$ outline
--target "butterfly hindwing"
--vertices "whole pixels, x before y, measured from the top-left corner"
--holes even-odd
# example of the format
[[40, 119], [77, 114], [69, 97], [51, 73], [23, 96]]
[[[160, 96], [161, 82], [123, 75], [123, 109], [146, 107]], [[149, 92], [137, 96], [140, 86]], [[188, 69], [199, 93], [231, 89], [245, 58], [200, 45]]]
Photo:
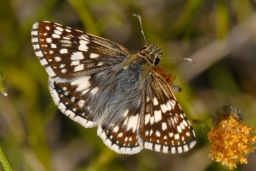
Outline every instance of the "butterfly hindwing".
[[[90, 107], [88, 107], [88, 98], [83, 98], [83, 94], [82, 96], [77, 89], [81, 88], [80, 87], [73, 84], [68, 81], [66, 82], [57, 82], [53, 80], [49, 79], [49, 89], [55, 103], [58, 107], [62, 113], [63, 113], [73, 120], [79, 123], [85, 127], [92, 127], [96, 126], [97, 122], [96, 118], [89, 118], [88, 116], [91, 111]], [[84, 85], [85, 84], [89, 84], [89, 81], [87, 77], [81, 78], [80, 81], [85, 81]], [[80, 90], [83, 92], [87, 91], [90, 88], [83, 87], [84, 89]], [[89, 96], [90, 94], [88, 93], [89, 91], [84, 94], [85, 95]], [[76, 80], [79, 81], [79, 79]]]
[[139, 84], [137, 84], [139, 78], [133, 75], [131, 76], [126, 76], [132, 71], [130, 70], [136, 69], [136, 65], [127, 68], [121, 72], [116, 76], [117, 80], [108, 88], [114, 90], [110, 93], [108, 93], [111, 99], [108, 107], [105, 111], [101, 122], [98, 126], [98, 134], [106, 145], [113, 150], [119, 153], [126, 154], [134, 154], [139, 152], [144, 148], [138, 143], [139, 139], [138, 132], [139, 126], [139, 122], [141, 111], [141, 102], [142, 92]]
[[139, 127], [139, 121], [140, 115], [139, 110], [141, 109], [134, 110], [130, 110], [126, 109], [122, 114], [122, 119], [113, 123], [106, 125], [104, 123], [98, 126], [98, 132], [97, 130], [98, 135], [102, 138], [103, 142], [111, 149], [117, 152], [117, 153], [126, 154], [134, 154], [140, 152], [143, 148], [138, 142], [138, 133], [137, 131]]
[[142, 140], [141, 144], [147, 149], [154, 150], [159, 152], [168, 153], [180, 153], [185, 152], [192, 148], [195, 144], [195, 135], [190, 124], [180, 106], [174, 96], [169, 86], [165, 80], [157, 73], [153, 72], [149, 77], [146, 84], [146, 88], [144, 92], [144, 100], [143, 113], [141, 113], [140, 125], [141, 125], [139, 132], [140, 136]]

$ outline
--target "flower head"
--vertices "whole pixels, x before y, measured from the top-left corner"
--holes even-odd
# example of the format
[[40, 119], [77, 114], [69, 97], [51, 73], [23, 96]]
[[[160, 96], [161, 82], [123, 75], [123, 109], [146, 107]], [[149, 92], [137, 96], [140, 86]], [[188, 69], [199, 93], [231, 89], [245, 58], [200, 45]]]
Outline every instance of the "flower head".
[[[236, 168], [237, 163], [243, 164], [247, 164], [247, 155], [255, 150], [254, 144], [256, 144], [256, 137], [253, 133], [254, 129], [240, 122], [240, 117], [236, 117], [242, 114], [232, 113], [235, 110], [229, 110], [230, 113], [228, 115], [227, 113], [223, 114], [223, 117], [218, 116], [218, 122], [214, 121], [215, 127], [211, 129], [208, 134], [208, 138], [211, 144], [209, 155], [210, 158], [230, 168], [231, 169]], [[224, 112], [228, 112], [225, 109]], [[229, 106], [232, 107], [234, 106]], [[218, 114], [219, 110], [217, 113]]]

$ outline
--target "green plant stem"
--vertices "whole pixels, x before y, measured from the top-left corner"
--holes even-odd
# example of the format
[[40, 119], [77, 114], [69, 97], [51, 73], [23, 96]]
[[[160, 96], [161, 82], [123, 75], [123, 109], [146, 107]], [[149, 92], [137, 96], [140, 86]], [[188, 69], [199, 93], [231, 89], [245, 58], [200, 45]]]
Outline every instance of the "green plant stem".
[[5, 171], [13, 171], [13, 170], [10, 165], [1, 147], [0, 148], [0, 162], [1, 162], [3, 167]]

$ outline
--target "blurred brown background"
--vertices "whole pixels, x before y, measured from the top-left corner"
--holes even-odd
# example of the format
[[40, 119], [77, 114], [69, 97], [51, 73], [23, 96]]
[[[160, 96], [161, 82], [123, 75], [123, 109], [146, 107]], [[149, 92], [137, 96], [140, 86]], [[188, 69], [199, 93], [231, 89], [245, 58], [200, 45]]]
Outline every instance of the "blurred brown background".
[[[1, 0], [0, 15], [0, 90], [4, 86], [8, 94], [7, 98], [0, 94], [0, 145], [14, 171], [44, 171], [121, 170], [135, 171], [140, 170], [155, 171], [159, 170], [172, 171], [223, 171], [228, 169], [208, 159], [208, 152], [209, 144], [207, 138], [207, 133], [212, 126], [211, 119], [214, 111], [222, 105], [231, 104], [241, 109], [244, 114], [244, 122], [252, 127], [256, 127], [256, 4], [256, 0], [138, 0], [115, 0], [111, 1], [103, 0], [71, 0], [67, 1], [57, 0]], [[142, 17], [147, 41], [154, 43], [164, 51], [164, 56], [160, 64], [167, 72], [176, 75], [175, 83], [181, 87], [183, 91], [175, 93], [196, 131], [198, 141], [197, 146], [186, 154], [174, 155], [167, 155], [145, 150], [136, 155], [118, 155], [107, 148], [96, 134], [96, 129], [85, 129], [62, 114], [53, 103], [48, 90], [47, 75], [34, 54], [30, 40], [30, 32], [33, 23], [40, 20], [49, 20], [83, 30], [87, 32], [113, 40], [134, 51], [140, 50], [144, 43], [137, 20], [131, 13], [139, 13]], [[256, 154], [250, 154], [248, 165], [240, 166], [235, 170], [248, 171], [256, 171]], [[168, 57], [191, 57], [195, 63], [193, 64], [182, 61], [169, 59]], [[4, 170], [0, 164], [0, 169]]]

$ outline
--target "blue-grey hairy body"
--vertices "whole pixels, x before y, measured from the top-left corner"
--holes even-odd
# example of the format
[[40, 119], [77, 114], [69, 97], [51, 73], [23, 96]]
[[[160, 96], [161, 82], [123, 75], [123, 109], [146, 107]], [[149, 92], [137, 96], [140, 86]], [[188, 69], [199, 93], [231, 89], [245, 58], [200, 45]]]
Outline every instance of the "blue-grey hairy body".
[[101, 73], [102, 77], [106, 77], [105, 79], [99, 78], [99, 85], [102, 85], [102, 93], [99, 93], [99, 95], [95, 101], [95, 111], [91, 113], [96, 113], [101, 114], [100, 119], [104, 126], [115, 126], [109, 124], [118, 122], [124, 118], [123, 113], [129, 108], [134, 110], [138, 109], [141, 103], [143, 85], [143, 81], [141, 77], [141, 70], [142, 66], [145, 61], [139, 60], [124, 68], [120, 67], [113, 67], [117, 70], [112, 70], [109, 74]]

